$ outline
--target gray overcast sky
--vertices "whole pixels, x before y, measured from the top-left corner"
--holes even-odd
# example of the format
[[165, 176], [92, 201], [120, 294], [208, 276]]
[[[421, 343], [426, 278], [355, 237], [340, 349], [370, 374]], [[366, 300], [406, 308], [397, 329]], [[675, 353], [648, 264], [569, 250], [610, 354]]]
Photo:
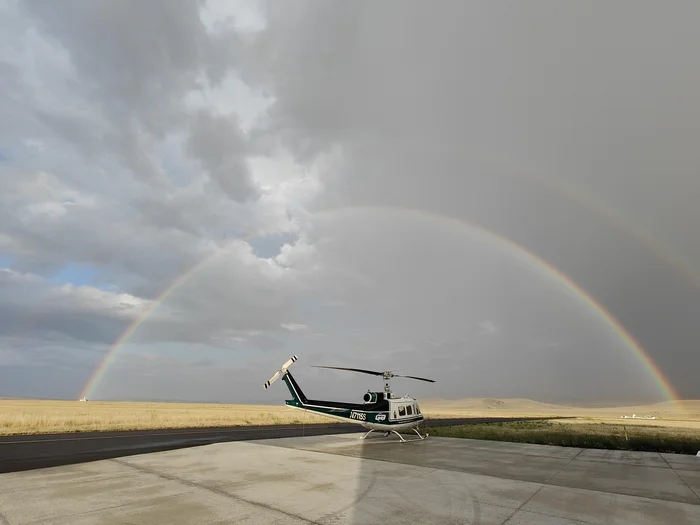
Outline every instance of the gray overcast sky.
[[298, 353], [297, 374], [313, 397], [354, 398], [382, 383], [370, 377], [308, 368], [312, 364], [393, 368], [436, 379], [436, 384], [396, 381], [395, 388], [425, 397], [524, 397], [553, 402], [651, 401], [663, 399], [658, 383], [606, 319], [581, 294], [526, 257], [524, 249], [559, 269], [602, 306], [638, 340], [683, 397], [699, 398], [700, 229], [700, 64], [697, 2], [438, 2], [278, 2], [65, 0], [61, 2], [0, 0], [0, 396], [77, 397], [110, 347], [132, 323], [142, 320], [91, 393], [94, 398], [278, 402], [286, 396], [282, 385], [267, 393], [261, 386], [291, 354]]

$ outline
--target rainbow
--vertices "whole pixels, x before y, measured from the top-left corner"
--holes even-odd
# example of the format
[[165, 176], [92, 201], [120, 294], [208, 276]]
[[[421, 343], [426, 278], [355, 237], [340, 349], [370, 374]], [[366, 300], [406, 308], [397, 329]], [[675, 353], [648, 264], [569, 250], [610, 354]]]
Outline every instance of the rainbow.
[[211, 256], [207, 257], [196, 263], [172, 282], [157, 298], [153, 300], [149, 307], [145, 309], [143, 313], [131, 322], [125, 330], [114, 342], [110, 347], [100, 363], [98, 365], [83, 388], [80, 397], [91, 398], [96, 388], [99, 384], [110, 365], [114, 362], [119, 348], [125, 342], [133, 335], [140, 325], [144, 323], [157, 308], [178, 288], [186, 282], [206, 264], [222, 252], [219, 251]]
[[538, 182], [544, 186], [559, 192], [572, 200], [605, 218], [621, 232], [627, 234], [644, 245], [661, 260], [673, 267], [696, 287], [700, 289], [700, 276], [697, 271], [686, 259], [641, 228], [635, 226], [630, 219], [608, 204], [568, 182], [563, 179], [554, 177], [549, 178], [529, 176], [529, 178]]
[[[513, 241], [475, 224], [455, 218], [417, 209], [392, 206], [354, 206], [318, 212], [316, 217], [330, 217], [352, 212], [360, 212], [365, 216], [371, 212], [398, 213], [404, 216], [436, 221], [479, 235], [505, 249], [508, 253], [535, 270], [563, 286], [609, 326], [644, 367], [665, 399], [669, 401], [677, 401], [681, 399], [678, 393], [648, 353], [621, 324], [617, 319], [589, 294], [569, 277], [549, 263]], [[141, 316], [134, 320], [112, 345], [83, 388], [81, 397], [91, 397], [111, 364], [114, 360], [120, 346], [128, 340], [142, 323], [178, 288], [186, 282], [206, 264], [221, 252], [217, 252], [194, 265], [171, 284], [163, 292]]]

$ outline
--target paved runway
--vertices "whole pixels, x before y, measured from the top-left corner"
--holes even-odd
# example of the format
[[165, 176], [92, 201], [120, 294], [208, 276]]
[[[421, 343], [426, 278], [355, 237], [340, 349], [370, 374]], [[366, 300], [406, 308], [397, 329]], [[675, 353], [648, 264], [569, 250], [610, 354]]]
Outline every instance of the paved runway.
[[9, 525], [33, 523], [77, 525], [156, 524], [316, 524], [322, 525], [408, 524], [551, 525], [598, 524], [637, 525], [654, 524], [697, 525], [700, 521], [700, 457], [668, 454], [596, 450], [432, 437], [420, 442], [398, 443], [395, 437], [360, 439], [361, 433], [225, 443], [0, 475], [0, 524]]
[[[198, 429], [174, 429], [147, 431], [113, 432], [100, 432], [22, 436], [0, 436], [0, 473], [62, 465], [95, 460], [223, 442], [256, 439], [357, 432], [359, 427], [353, 424], [330, 423], [322, 424], [202, 428]], [[447, 419], [426, 421], [426, 425], [436, 426], [497, 421], [516, 421], [524, 418], [472, 418], [468, 419]]]

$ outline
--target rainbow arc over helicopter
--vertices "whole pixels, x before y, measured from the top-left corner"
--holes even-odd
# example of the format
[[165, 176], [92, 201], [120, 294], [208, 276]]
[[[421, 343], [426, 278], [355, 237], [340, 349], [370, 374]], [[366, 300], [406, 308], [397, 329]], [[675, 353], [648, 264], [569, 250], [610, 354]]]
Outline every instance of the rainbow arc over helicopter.
[[421, 435], [417, 428], [424, 420], [417, 399], [408, 395], [398, 396], [391, 391], [389, 382], [394, 376], [434, 383], [434, 380], [415, 376], [396, 374], [392, 371], [377, 371], [355, 368], [313, 365], [317, 368], [342, 370], [381, 376], [385, 382], [384, 391], [369, 391], [363, 395], [363, 403], [308, 399], [289, 370], [290, 366], [299, 359], [294, 354], [264, 385], [266, 390], [280, 377], [285, 383], [292, 397], [291, 401], [286, 399], [285, 404], [290, 407], [319, 414], [334, 419], [357, 424], [369, 430], [362, 438], [365, 438], [374, 431], [384, 431], [386, 436], [393, 433], [399, 436], [401, 442], [411, 441], [405, 439], [399, 432], [413, 430], [420, 439], [425, 439], [429, 434]]

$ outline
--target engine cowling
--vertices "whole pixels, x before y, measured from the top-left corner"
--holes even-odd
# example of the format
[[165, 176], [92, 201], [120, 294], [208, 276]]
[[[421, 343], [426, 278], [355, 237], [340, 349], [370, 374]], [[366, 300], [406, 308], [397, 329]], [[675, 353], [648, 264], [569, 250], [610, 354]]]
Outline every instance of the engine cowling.
[[377, 400], [377, 394], [373, 392], [368, 392], [364, 395], [363, 399], [366, 404], [375, 403]]

